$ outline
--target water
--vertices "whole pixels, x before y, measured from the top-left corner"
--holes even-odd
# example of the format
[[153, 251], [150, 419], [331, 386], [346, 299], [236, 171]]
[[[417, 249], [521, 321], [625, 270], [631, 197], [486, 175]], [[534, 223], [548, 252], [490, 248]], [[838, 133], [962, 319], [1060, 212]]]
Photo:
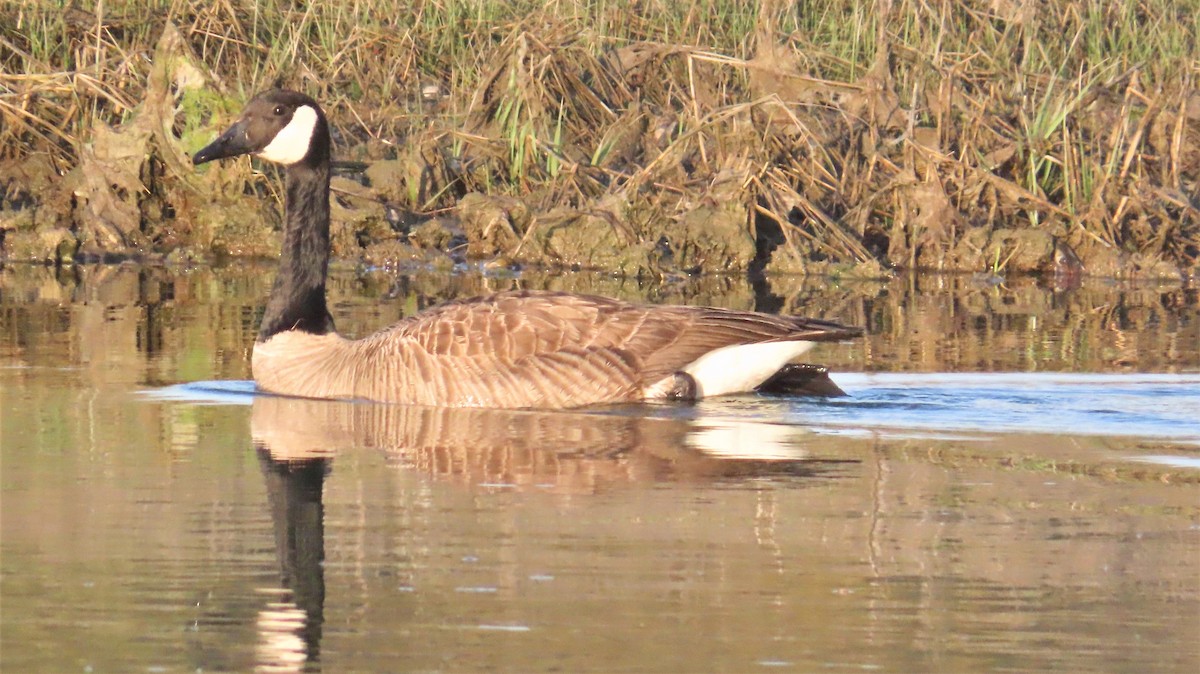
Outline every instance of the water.
[[[813, 354], [845, 371], [834, 376], [852, 397], [832, 401], [745, 396], [687, 405], [635, 406], [564, 412], [452, 411], [296, 400], [254, 394], [248, 379], [248, 351], [270, 268], [170, 271], [129, 267], [84, 268], [65, 275], [33, 267], [6, 267], [0, 278], [0, 670], [21, 672], [372, 671], [1195, 671], [1200, 662], [1200, 361], [1195, 291], [1177, 288], [987, 288], [965, 279], [848, 286], [775, 282], [767, 289], [720, 277], [645, 286], [589, 276], [527, 277], [518, 282], [632, 297], [794, 310], [870, 325], [871, 338]], [[513, 279], [341, 273], [332, 287], [339, 328], [357, 335], [446, 297], [509, 286]]]
[[794, 423], [860, 429], [880, 429], [905, 434], [920, 430], [1001, 433], [1060, 433], [1068, 430], [1072, 435], [1178, 440], [1200, 446], [1200, 374], [994, 373], [908, 373], [848, 374], [839, 375], [839, 382], [851, 397], [828, 401], [796, 400], [788, 419]]

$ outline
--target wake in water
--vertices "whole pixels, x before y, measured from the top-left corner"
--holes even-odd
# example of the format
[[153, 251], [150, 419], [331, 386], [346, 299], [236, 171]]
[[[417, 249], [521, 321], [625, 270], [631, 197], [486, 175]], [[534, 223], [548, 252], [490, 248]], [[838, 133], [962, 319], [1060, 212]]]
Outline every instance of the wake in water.
[[191, 382], [140, 391], [141, 396], [147, 400], [181, 402], [203, 405], [251, 405], [257, 396], [262, 395], [257, 390], [254, 382], [250, 380], [215, 380]]
[[1200, 443], [1200, 375], [1144, 374], [994, 373], [853, 373], [836, 375], [836, 380], [850, 395], [835, 399], [788, 399], [787, 422], [813, 426], [951, 432], [1080, 434], [1177, 440]]

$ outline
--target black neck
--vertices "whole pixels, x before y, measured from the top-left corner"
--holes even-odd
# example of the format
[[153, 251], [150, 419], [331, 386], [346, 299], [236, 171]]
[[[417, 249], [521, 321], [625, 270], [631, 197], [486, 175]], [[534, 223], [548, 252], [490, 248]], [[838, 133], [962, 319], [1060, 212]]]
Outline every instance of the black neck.
[[323, 156], [314, 156], [287, 169], [287, 195], [285, 231], [279, 271], [266, 307], [258, 338], [262, 342], [281, 331], [295, 330], [316, 334], [325, 334], [334, 330], [333, 321], [326, 308], [325, 287], [329, 256], [329, 220], [330, 216], [329, 187], [330, 180], [327, 144]]

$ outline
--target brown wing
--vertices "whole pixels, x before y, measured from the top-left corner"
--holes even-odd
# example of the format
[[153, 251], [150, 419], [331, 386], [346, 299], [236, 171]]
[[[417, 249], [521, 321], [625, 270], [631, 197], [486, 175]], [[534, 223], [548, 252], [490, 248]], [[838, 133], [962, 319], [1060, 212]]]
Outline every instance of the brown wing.
[[613, 301], [577, 301], [576, 296], [524, 293], [506, 293], [485, 298], [449, 303], [407, 319], [354, 344], [360, 369], [355, 378], [360, 384], [359, 394], [366, 398], [442, 406], [531, 407], [566, 407], [592, 403], [634, 400], [638, 395], [636, 358], [629, 352], [593, 343], [591, 339], [604, 323], [603, 312], [621, 304]]
[[[781, 341], [839, 341], [860, 335], [862, 331], [830, 322], [794, 317], [708, 307], [672, 307], [684, 313], [684, 320], [672, 330], [662, 331], [644, 342], [634, 341], [630, 346], [643, 347], [641, 373], [643, 382], [649, 384], [681, 369], [710, 351], [731, 345]], [[633, 338], [640, 341], [640, 333]]]
[[515, 292], [447, 304], [405, 320], [355, 344], [361, 369], [355, 379], [369, 385], [362, 397], [435, 405], [515, 407], [556, 407], [636, 400], [644, 386], [676, 371], [712, 349], [730, 345], [786, 339], [835, 340], [859, 334], [857, 330], [824, 322], [712, 308], [633, 305], [612, 299], [557, 293]]

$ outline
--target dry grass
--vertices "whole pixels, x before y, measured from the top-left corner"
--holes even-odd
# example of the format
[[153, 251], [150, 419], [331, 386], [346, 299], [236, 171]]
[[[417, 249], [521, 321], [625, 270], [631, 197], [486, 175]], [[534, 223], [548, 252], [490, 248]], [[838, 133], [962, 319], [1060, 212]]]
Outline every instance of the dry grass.
[[[1200, 256], [1200, 96], [1194, 87], [1200, 75], [1200, 15], [1171, 0], [943, 0], [816, 0], [758, 3], [645, 0], [518, 2], [311, 3], [163, 0], [156, 2], [102, 2], [92, 12], [48, 2], [5, 4], [0, 14], [0, 160], [47, 154], [63, 173], [74, 167], [97, 122], [116, 125], [131, 119], [144, 97], [155, 43], [167, 22], [175, 24], [223, 100], [236, 102], [277, 81], [326, 101], [342, 159], [395, 159], [400, 167], [394, 185], [378, 186], [375, 193], [416, 212], [442, 212], [470, 192], [518, 196], [539, 213], [558, 206], [606, 217], [625, 241], [663, 242], [678, 262], [691, 235], [677, 225], [698, 208], [732, 204], [759, 248], [752, 262], [736, 255], [708, 268], [739, 268], [754, 264], [781, 271], [915, 267], [1002, 272], [1044, 269], [1074, 250], [1091, 272], [1108, 275], [1195, 272]], [[509, 254], [546, 256], [536, 216], [519, 231]], [[225, 123], [207, 118], [218, 106], [181, 111], [178, 125], [196, 129]]]

